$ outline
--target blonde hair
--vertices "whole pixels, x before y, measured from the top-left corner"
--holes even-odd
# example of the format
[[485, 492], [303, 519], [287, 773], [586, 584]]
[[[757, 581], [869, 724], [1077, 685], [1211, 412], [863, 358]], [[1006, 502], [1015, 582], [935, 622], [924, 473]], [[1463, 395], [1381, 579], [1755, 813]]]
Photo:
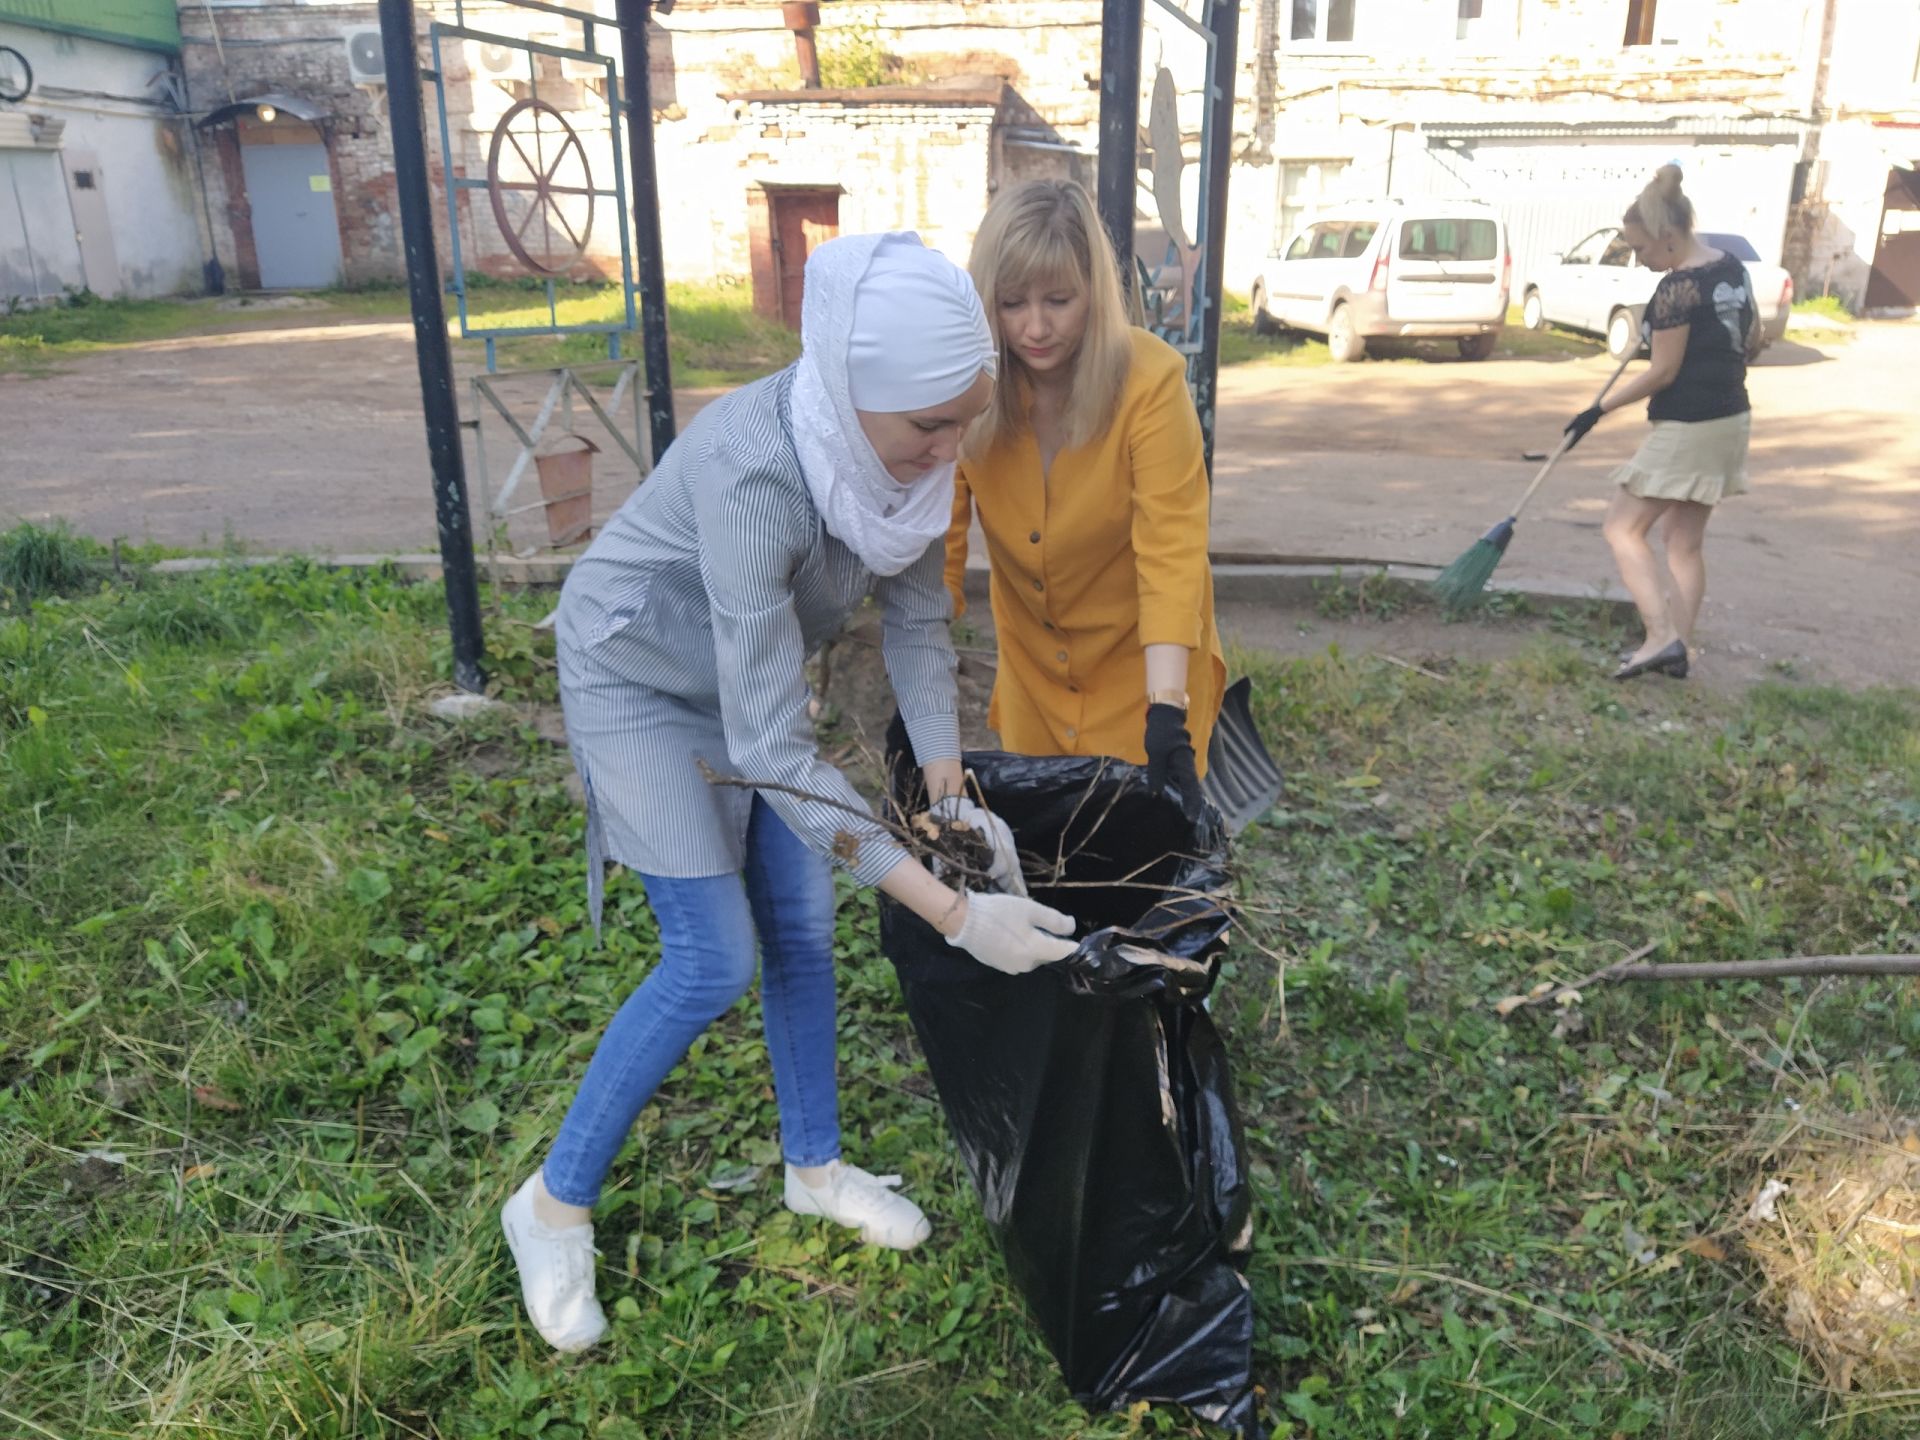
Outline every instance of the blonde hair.
[[987, 315], [999, 356], [999, 378], [991, 404], [970, 429], [963, 452], [973, 456], [1027, 429], [1031, 376], [1000, 330], [1000, 297], [1038, 285], [1069, 284], [1089, 298], [1087, 325], [1076, 354], [1069, 360], [1074, 372], [1065, 413], [1066, 447], [1084, 445], [1113, 421], [1133, 356], [1128, 317], [1114, 251], [1085, 189], [1070, 181], [1029, 181], [1001, 194], [988, 209], [974, 242], [969, 269]]
[[1681, 189], [1682, 171], [1678, 164], [1662, 165], [1623, 216], [1623, 222], [1640, 226], [1655, 240], [1666, 239], [1669, 235], [1692, 236], [1695, 220], [1694, 207]]

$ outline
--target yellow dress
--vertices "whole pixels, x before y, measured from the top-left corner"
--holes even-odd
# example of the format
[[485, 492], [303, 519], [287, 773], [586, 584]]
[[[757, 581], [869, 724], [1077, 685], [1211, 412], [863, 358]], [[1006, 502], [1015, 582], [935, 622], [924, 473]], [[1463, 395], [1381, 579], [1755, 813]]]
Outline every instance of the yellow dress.
[[959, 466], [945, 577], [959, 615], [972, 515], [978, 513], [991, 565], [990, 594], [998, 644], [998, 668], [988, 718], [1008, 750], [1025, 754], [1106, 755], [1144, 764], [1145, 645], [1166, 643], [1190, 649], [1188, 722], [1199, 772], [1205, 774], [1208, 744], [1224, 692], [1225, 668], [1215, 626], [1208, 538], [1210, 498], [1200, 425], [1186, 386], [1184, 358], [1163, 341], [1138, 328], [1132, 332], [1132, 363], [1114, 421], [1087, 445], [1061, 449], [1044, 477], [1037, 442], [1030, 429]]

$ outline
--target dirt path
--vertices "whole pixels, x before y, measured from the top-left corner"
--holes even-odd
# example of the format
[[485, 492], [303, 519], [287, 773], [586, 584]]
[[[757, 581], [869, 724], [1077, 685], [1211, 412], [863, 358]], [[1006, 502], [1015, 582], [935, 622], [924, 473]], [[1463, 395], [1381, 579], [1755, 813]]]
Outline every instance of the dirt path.
[[[252, 552], [292, 549], [339, 553], [433, 548], [434, 531], [409, 325], [394, 323], [317, 326], [301, 324], [163, 341], [86, 356], [47, 379], [0, 379], [6, 460], [0, 471], [0, 519], [65, 517], [87, 532], [203, 548], [231, 538]], [[1789, 342], [1775, 348], [1750, 377], [1756, 408], [1753, 493], [1727, 505], [1711, 533], [1709, 595], [1701, 629], [1708, 661], [1747, 677], [1790, 671], [1843, 684], [1920, 683], [1920, 650], [1907, 631], [1920, 602], [1920, 428], [1913, 425], [1912, 376], [1920, 373], [1920, 325], [1876, 325], [1825, 352]], [[1532, 471], [1519, 452], [1549, 448], [1565, 418], [1586, 404], [1610, 366], [1600, 359], [1230, 369], [1221, 378], [1214, 545], [1225, 553], [1446, 562], [1503, 513]], [[1505, 578], [1604, 588], [1613, 576], [1598, 530], [1611, 467], [1630, 454], [1644, 428], [1636, 416], [1619, 415], [1595, 432], [1542, 493], [1501, 571]], [[601, 456], [603, 513], [622, 499], [621, 467]], [[683, 423], [710, 395], [680, 396]], [[505, 468], [496, 438], [492, 471]]]

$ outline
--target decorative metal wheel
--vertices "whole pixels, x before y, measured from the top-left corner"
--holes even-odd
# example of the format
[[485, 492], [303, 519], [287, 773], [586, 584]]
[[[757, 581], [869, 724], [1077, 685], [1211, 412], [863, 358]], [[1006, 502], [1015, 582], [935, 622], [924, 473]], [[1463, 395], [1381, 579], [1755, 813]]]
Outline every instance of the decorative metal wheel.
[[510, 251], [532, 271], [542, 274], [562, 274], [586, 253], [594, 216], [594, 190], [585, 146], [562, 113], [544, 100], [524, 99], [509, 107], [494, 129], [488, 160], [487, 183], [494, 218]]

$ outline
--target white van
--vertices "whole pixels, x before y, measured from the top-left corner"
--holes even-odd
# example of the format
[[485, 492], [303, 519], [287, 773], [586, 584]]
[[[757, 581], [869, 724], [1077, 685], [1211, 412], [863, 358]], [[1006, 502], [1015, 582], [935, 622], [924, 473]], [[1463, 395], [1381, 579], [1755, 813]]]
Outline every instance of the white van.
[[1512, 260], [1506, 227], [1495, 209], [1477, 201], [1388, 199], [1344, 202], [1313, 213], [1283, 248], [1272, 253], [1253, 285], [1251, 299], [1256, 330], [1265, 333], [1284, 328], [1326, 335], [1333, 360], [1348, 363], [1363, 357], [1369, 338], [1455, 338], [1462, 357], [1476, 361], [1491, 356], [1508, 313]]

